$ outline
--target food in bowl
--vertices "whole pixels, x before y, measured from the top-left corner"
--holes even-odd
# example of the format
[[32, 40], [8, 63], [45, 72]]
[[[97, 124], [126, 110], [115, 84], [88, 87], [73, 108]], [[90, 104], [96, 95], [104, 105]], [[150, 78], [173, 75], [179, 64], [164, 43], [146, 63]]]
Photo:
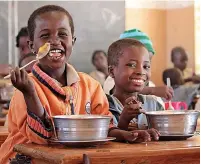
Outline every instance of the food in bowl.
[[111, 117], [109, 116], [95, 115], [58, 115], [52, 117], [53, 119], [54, 124], [58, 140], [65, 141], [86, 141], [95, 140], [106, 139], [108, 134], [109, 126]]

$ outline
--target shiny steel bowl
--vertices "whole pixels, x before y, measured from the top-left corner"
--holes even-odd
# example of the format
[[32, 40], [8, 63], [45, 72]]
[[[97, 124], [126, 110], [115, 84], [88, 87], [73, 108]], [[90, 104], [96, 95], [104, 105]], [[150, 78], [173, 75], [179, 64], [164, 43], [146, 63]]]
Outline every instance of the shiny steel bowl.
[[95, 140], [106, 139], [108, 134], [109, 125], [111, 117], [110, 116], [90, 115], [56, 115], [58, 116], [53, 116], [53, 119], [56, 132], [58, 140], [65, 141], [86, 141]]
[[199, 112], [198, 111], [188, 110], [184, 111], [184, 110], [177, 110], [173, 111], [160, 111], [146, 112], [146, 115], [149, 128], [154, 128], [158, 130], [161, 134], [162, 135], [185, 135], [194, 134], [194, 133], [196, 129], [197, 121], [199, 114]]

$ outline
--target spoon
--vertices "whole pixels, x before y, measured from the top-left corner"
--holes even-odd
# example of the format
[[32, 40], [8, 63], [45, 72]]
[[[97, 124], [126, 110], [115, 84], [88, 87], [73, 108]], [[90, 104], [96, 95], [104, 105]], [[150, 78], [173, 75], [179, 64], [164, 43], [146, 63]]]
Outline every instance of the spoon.
[[[166, 110], [174, 110], [174, 107], [172, 105], [171, 100], [167, 103], [169, 103], [168, 109]], [[167, 78], [167, 86], [170, 87], [171, 87], [171, 85], [170, 78]]]
[[[29, 65], [32, 64], [32, 63], [37, 61], [41, 59], [47, 55], [50, 50], [50, 43], [46, 43], [41, 47], [40, 47], [37, 56], [36, 54], [36, 59], [31, 61], [19, 69], [20, 70], [24, 69], [25, 68]], [[11, 77], [11, 74], [10, 74], [6, 76], [5, 75], [4, 79], [7, 79]]]

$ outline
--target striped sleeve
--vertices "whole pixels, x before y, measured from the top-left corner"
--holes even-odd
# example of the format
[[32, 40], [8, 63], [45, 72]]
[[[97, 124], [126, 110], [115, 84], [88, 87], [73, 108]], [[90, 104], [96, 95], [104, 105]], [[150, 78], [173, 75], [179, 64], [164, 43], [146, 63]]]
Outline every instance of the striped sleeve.
[[42, 120], [37, 116], [33, 113], [28, 110], [27, 111], [28, 115], [27, 116], [27, 124], [30, 129], [34, 132], [41, 137], [45, 139], [47, 139], [51, 138], [52, 134], [52, 124], [45, 111], [45, 118], [46, 119]]

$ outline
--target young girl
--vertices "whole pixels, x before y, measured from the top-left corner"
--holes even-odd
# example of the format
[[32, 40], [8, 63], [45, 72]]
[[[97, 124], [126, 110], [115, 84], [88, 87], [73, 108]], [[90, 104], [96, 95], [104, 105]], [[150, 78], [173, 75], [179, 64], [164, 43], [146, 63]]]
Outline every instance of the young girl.
[[[50, 118], [51, 115], [65, 115], [66, 113], [71, 114], [71, 109], [73, 109], [76, 114], [88, 114], [111, 115], [108, 109], [108, 101], [99, 83], [87, 75], [83, 73], [76, 72], [74, 68], [70, 65], [67, 62], [72, 52], [72, 48], [75, 41], [73, 20], [70, 14], [62, 7], [52, 5], [48, 5], [37, 9], [31, 15], [28, 21], [28, 28], [30, 40], [29, 45], [33, 53], [38, 52], [39, 48], [49, 41], [51, 46], [50, 51], [47, 56], [46, 56], [33, 66], [32, 74], [27, 75], [26, 71], [18, 68], [12, 71], [11, 79], [13, 84], [17, 89], [12, 98], [8, 115], [8, 124], [9, 136], [1, 147], [0, 150], [0, 163], [8, 163], [9, 159], [15, 156], [13, 149], [14, 145], [22, 143], [29, 143], [33, 142], [39, 144], [47, 144], [47, 139], [51, 138], [52, 134], [52, 128]], [[108, 135], [115, 137], [117, 141], [126, 141], [130, 142], [149, 141], [151, 137], [146, 132], [140, 131], [136, 131], [130, 132], [121, 130], [116, 127], [113, 127], [112, 121], [111, 123]]]

